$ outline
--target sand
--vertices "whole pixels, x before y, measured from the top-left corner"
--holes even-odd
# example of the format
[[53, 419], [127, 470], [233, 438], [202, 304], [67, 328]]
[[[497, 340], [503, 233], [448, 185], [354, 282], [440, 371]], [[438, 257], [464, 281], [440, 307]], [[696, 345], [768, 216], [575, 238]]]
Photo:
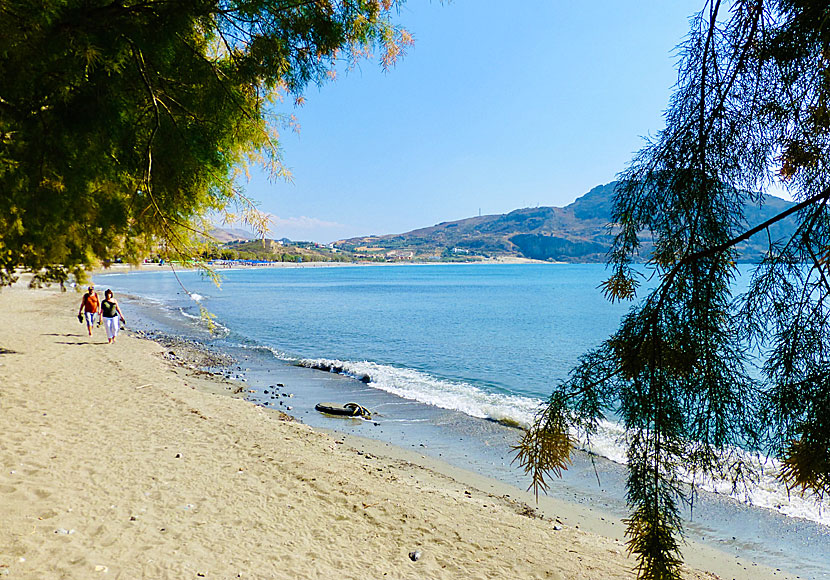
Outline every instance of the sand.
[[[90, 338], [76, 317], [80, 293], [16, 288], [0, 290], [0, 576], [16, 579], [88, 578], [400, 578], [631, 579], [634, 565], [618, 535], [623, 526], [583, 507], [548, 500], [544, 505], [545, 518], [536, 517], [523, 492], [386, 445], [319, 432], [299, 423], [283, 420], [278, 413], [226, 395], [230, 385], [165, 360], [160, 345], [124, 333], [110, 346], [101, 328]], [[686, 569], [687, 579], [734, 578], [781, 578], [785, 575], [700, 546], [686, 546], [686, 559], [700, 570]]]

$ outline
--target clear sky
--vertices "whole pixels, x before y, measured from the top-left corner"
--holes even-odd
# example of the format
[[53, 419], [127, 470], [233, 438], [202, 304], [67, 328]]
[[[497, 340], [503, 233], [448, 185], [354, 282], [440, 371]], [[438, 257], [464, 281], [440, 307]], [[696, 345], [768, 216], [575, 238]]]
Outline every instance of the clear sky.
[[401, 9], [399, 21], [414, 35], [415, 44], [395, 67], [385, 74], [376, 62], [367, 61], [329, 85], [308, 87], [303, 107], [284, 106], [283, 112], [297, 115], [300, 133], [284, 132], [281, 142], [286, 164], [293, 173], [293, 182], [271, 182], [256, 174], [245, 189], [273, 218], [269, 237], [324, 242], [361, 235], [396, 233], [477, 215], [504, 213], [523, 207], [542, 205], [565, 206], [596, 185], [611, 182], [643, 144], [643, 136], [653, 135], [664, 126], [663, 114], [676, 79], [676, 47], [688, 33], [688, 17], [702, 8], [701, 0], [521, 0], [455, 0], [443, 4], [435, 0], [408, 0]]

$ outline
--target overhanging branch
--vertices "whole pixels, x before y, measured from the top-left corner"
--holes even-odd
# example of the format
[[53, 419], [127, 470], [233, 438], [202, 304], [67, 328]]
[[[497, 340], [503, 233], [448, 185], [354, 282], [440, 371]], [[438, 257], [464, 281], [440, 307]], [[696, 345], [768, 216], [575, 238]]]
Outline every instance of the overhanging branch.
[[726, 250], [748, 239], [776, 223], [797, 212], [818, 202], [830, 200], [830, 188], [827, 188], [821, 193], [795, 205], [760, 224], [731, 239], [716, 246], [693, 253], [685, 257], [678, 262], [678, 266], [687, 264], [702, 258], [713, 256]]

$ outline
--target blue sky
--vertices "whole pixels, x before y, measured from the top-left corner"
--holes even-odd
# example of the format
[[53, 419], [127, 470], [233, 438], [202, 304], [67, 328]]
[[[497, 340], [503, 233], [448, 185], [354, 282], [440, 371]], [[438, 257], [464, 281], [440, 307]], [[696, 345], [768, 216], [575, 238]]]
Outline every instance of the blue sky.
[[293, 182], [271, 182], [256, 173], [245, 189], [273, 218], [269, 237], [324, 242], [360, 235], [396, 233], [481, 214], [505, 213], [517, 208], [540, 205], [565, 206], [596, 185], [611, 182], [643, 144], [643, 136], [656, 134], [664, 125], [662, 116], [676, 79], [676, 47], [688, 33], [688, 17], [703, 6], [700, 0], [599, 0], [580, 2], [544, 0], [454, 0], [450, 3], [410, 0], [401, 8], [399, 21], [413, 34], [416, 43], [396, 66], [385, 74], [376, 62], [367, 61], [329, 85], [308, 87], [303, 107], [284, 106], [282, 112], [297, 115], [300, 133], [284, 132], [281, 142], [286, 164], [293, 174]]

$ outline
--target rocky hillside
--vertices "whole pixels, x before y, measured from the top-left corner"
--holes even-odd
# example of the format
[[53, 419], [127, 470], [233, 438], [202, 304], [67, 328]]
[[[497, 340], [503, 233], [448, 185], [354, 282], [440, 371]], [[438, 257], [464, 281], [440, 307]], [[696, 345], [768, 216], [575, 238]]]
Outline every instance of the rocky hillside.
[[217, 226], [208, 231], [208, 233], [213, 240], [220, 244], [239, 240], [247, 241], [256, 239], [255, 235], [249, 231], [238, 228], [225, 228]]
[[[481, 216], [443, 223], [401, 234], [355, 238], [335, 243], [338, 248], [362, 255], [397, 253], [419, 259], [473, 259], [477, 257], [500, 257], [513, 256], [544, 260], [571, 262], [603, 262], [611, 242], [609, 227], [613, 193], [617, 182], [596, 187], [566, 207], [540, 207], [519, 209], [506, 214]], [[753, 226], [781, 212], [793, 204], [779, 198], [769, 197], [763, 207], [746, 208], [747, 223]], [[741, 245], [742, 261], [755, 261], [760, 257], [768, 242], [766, 235], [760, 235]], [[771, 228], [772, 239], [784, 238], [795, 226], [794, 219], [787, 219]], [[643, 237], [642, 256], [648, 256], [651, 248], [648, 237]]]

